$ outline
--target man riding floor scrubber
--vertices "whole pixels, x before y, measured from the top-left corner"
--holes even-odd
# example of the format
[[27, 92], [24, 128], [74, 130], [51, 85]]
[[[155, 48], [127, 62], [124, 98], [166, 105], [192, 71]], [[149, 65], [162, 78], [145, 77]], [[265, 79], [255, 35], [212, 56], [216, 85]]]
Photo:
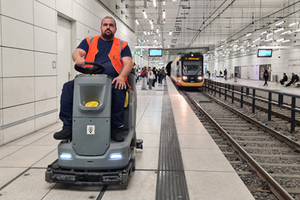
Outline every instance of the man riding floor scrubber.
[[101, 74], [104, 70], [103, 66], [97, 63], [91, 62], [85, 64], [95, 65], [91, 68], [83, 68], [75, 65], [76, 70], [86, 74], [77, 75], [75, 79], [74, 92], [72, 135], [72, 141], [68, 140], [62, 140], [58, 146], [58, 159], [49, 165], [45, 173], [45, 180], [50, 183], [53, 182], [80, 185], [95, 185], [118, 184], [124, 185], [128, 184], [131, 173], [135, 168], [135, 154], [136, 148], [142, 148], [142, 140], [136, 140], [136, 112], [137, 104], [134, 69], [128, 77], [128, 81], [130, 88], [127, 92], [126, 96], [123, 133], [125, 138], [123, 142], [116, 142], [110, 138], [111, 130], [111, 85], [112, 80], [110, 76]]

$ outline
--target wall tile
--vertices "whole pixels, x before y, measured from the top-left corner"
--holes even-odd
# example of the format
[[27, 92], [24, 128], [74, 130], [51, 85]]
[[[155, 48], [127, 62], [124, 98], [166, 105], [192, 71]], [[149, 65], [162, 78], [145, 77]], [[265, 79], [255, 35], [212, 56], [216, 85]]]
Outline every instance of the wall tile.
[[[101, 20], [106, 16], [111, 15], [108, 11], [101, 6], [99, 2], [98, 4], [96, 1], [95, 6], [95, 15], [99, 17]], [[109, 0], [105, 0], [108, 2], [104, 2], [103, 0], [101, 1], [106, 5], [108, 5]]]
[[100, 18], [96, 16], [93, 17], [95, 18], [94, 21], [95, 22], [94, 27], [95, 31], [100, 33], [100, 30], [102, 18]]
[[86, 26], [80, 23], [77, 23], [76, 25], [77, 39], [81, 41], [82, 40], [86, 37], [87, 37], [87, 32], [86, 28], [87, 30]]
[[2, 112], [2, 108], [1, 110], [2, 106], [2, 97], [3, 99], [2, 90], [2, 83], [3, 79], [1, 77], [0, 80], [0, 146], [4, 144], [3, 133], [3, 131], [1, 129], [3, 119]]
[[36, 52], [35, 53], [35, 74], [36, 76], [47, 75], [56, 75], [57, 73], [57, 68], [53, 68], [52, 66], [52, 62], [57, 60], [57, 55], [44, 53]]
[[55, 10], [37, 1], [35, 1], [34, 4], [34, 24], [38, 26], [43, 27], [50, 30], [56, 31], [57, 19], [57, 14]]
[[[2, 18], [4, 17], [0, 16], [0, 45], [2, 45], [2, 24], [1, 26], [2, 22]], [[1, 6], [0, 8], [1, 10]], [[0, 48], [1, 48], [1, 47], [0, 46]]]
[[23, 1], [17, 0], [2, 0], [0, 1], [1, 5], [1, 8], [2, 14], [13, 18], [27, 22], [32, 24], [33, 22], [33, 1], [31, 0], [21, 0]]
[[2, 45], [5, 46], [20, 48], [28, 49], [32, 50], [33, 48], [33, 25], [32, 25], [2, 16]]
[[[1, 63], [2, 59], [2, 47], [0, 47], [0, 77], [2, 77], [3, 76], [2, 71], [3, 70], [2, 65], [2, 61]], [[1, 40], [1, 35], [0, 38]], [[1, 29], [0, 31], [1, 33]], [[1, 91], [1, 87], [0, 89]], [[0, 45], [1, 45], [1, 44], [0, 43]], [[0, 105], [1, 105], [1, 104], [0, 103]]]
[[58, 121], [57, 114], [58, 113], [51, 113], [53, 114], [46, 115], [42, 117], [40, 117], [36, 119], [35, 120], [35, 130], [38, 130], [55, 123]]
[[22, 50], [7, 48], [2, 48], [3, 58], [3, 77], [7, 77], [26, 76], [33, 76], [34, 74], [34, 52], [32, 51]]
[[87, 26], [93, 28], [94, 24], [94, 17], [93, 13], [90, 12], [80, 5], [78, 3], [74, 2], [73, 5], [73, 18], [74, 18], [79, 22], [86, 25]]
[[29, 103], [31, 104], [27, 104], [14, 107], [8, 108], [3, 110], [3, 125], [5, 125], [11, 123], [28, 118], [34, 116], [34, 103]]
[[74, 0], [74, 3], [76, 3], [80, 5], [88, 10], [93, 13], [94, 13], [95, 5], [95, 0]]
[[73, 0], [65, 0], [63, 1], [59, 0], [61, 1], [56, 1], [56, 7], [57, 11], [58, 11], [70, 17], [72, 17], [72, 10]]
[[57, 98], [52, 98], [54, 99], [43, 100], [45, 101], [39, 101], [35, 103], [35, 115], [36, 115], [49, 111], [56, 109], [59, 105], [58, 106], [56, 102]]
[[56, 97], [56, 77], [35, 77], [35, 100], [37, 101], [45, 99], [50, 98]]
[[5, 144], [12, 141], [22, 137], [31, 133], [35, 131], [34, 128], [34, 120], [30, 120], [30, 121], [14, 126], [3, 130], [3, 140], [4, 144]]
[[34, 33], [35, 39], [34, 37], [35, 50], [40, 51], [54, 53], [56, 53], [56, 33], [51, 31], [46, 30], [38, 27], [34, 27]]
[[[36, 0], [34, 1], [40, 2], [54, 9], [55, 9], [55, 5], [56, 7], [55, 2], [54, 0]], [[61, 0], [59, 0], [61, 1], [63, 1]], [[66, 0], [63, 0], [64, 1]]]
[[15, 106], [15, 105], [32, 102], [34, 101], [34, 92], [33, 94], [34, 88], [34, 78], [32, 77], [25, 77], [23, 78], [19, 77], [17, 78], [4, 78], [3, 81], [3, 107]]

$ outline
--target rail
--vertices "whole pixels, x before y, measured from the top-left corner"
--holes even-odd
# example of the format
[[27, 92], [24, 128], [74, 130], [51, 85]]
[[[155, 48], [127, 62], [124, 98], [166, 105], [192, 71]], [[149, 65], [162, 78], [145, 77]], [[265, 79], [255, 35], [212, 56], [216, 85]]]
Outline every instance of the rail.
[[[248, 163], [254, 171], [256, 171], [259, 177], [266, 181], [274, 195], [279, 199], [282, 200], [293, 200], [293, 197], [279, 184], [257, 163], [238, 143], [212, 118], [193, 98], [185, 92], [184, 91], [185, 94], [188, 98], [197, 108], [203, 112], [206, 117], [211, 121], [227, 140], [231, 143], [233, 147], [239, 154], [243, 158], [248, 161]], [[221, 104], [228, 109], [234, 112], [238, 115], [241, 116], [246, 116], [241, 113], [227, 106], [219, 101], [217, 100], [220, 105]], [[298, 150], [300, 145], [292, 141], [291, 141], [297, 148]], [[290, 140], [290, 139], [283, 137], [286, 140]], [[276, 135], [280, 135], [281, 134], [275, 133]], [[249, 118], [247, 119], [249, 120], [254, 121]]]
[[[244, 101], [244, 97], [252, 98], [252, 113], [255, 113], [255, 109], [256, 105], [255, 104], [256, 100], [259, 100], [268, 103], [268, 121], [272, 121], [272, 105], [277, 105], [278, 107], [282, 107], [291, 110], [291, 127], [290, 131], [292, 134], [295, 130], [296, 120], [295, 116], [296, 112], [300, 112], [300, 109], [296, 107], [296, 101], [300, 99], [300, 95], [291, 94], [280, 91], [272, 90], [261, 88], [253, 87], [240, 84], [228, 83], [221, 82], [215, 81], [209, 79], [205, 79], [204, 85], [204, 89], [216, 95], [217, 91], [220, 98], [223, 90], [224, 92], [224, 97], [226, 101], [229, 94], [227, 93], [231, 93], [231, 99], [233, 104], [235, 99], [235, 94], [240, 94], [240, 107], [243, 108]], [[256, 95], [257, 91], [261, 91], [267, 93], [268, 95], [267, 99], [261, 97]], [[291, 98], [290, 104], [285, 104], [283, 100], [287, 97]], [[278, 100], [276, 101], [271, 98], [275, 96], [276, 93]]]

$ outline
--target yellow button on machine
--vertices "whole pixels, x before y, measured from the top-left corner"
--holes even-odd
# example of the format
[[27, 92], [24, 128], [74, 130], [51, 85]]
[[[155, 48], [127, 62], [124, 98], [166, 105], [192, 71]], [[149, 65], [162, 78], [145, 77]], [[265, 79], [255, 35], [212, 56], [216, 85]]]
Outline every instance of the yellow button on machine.
[[88, 102], [84, 105], [87, 107], [95, 107], [99, 105], [100, 104], [96, 101], [92, 101]]

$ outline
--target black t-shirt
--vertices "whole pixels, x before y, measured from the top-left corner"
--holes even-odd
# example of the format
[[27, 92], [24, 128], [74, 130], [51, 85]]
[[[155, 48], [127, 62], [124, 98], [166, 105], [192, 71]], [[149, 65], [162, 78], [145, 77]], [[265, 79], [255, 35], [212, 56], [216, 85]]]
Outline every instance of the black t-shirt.
[[[95, 62], [102, 64], [105, 68], [105, 72], [104, 70], [103, 74], [106, 74], [112, 77], [116, 77], [119, 75], [118, 74], [114, 68], [108, 56], [109, 53], [111, 49], [113, 42], [114, 41], [105, 41], [100, 37], [98, 41], [98, 47], [97, 45], [98, 51], [98, 52], [95, 57]], [[128, 45], [122, 50], [121, 54], [121, 58], [126, 57], [132, 57], [132, 55], [129, 47]], [[78, 46], [77, 48], [79, 48], [83, 50], [87, 53], [89, 49], [89, 46], [85, 38]]]

